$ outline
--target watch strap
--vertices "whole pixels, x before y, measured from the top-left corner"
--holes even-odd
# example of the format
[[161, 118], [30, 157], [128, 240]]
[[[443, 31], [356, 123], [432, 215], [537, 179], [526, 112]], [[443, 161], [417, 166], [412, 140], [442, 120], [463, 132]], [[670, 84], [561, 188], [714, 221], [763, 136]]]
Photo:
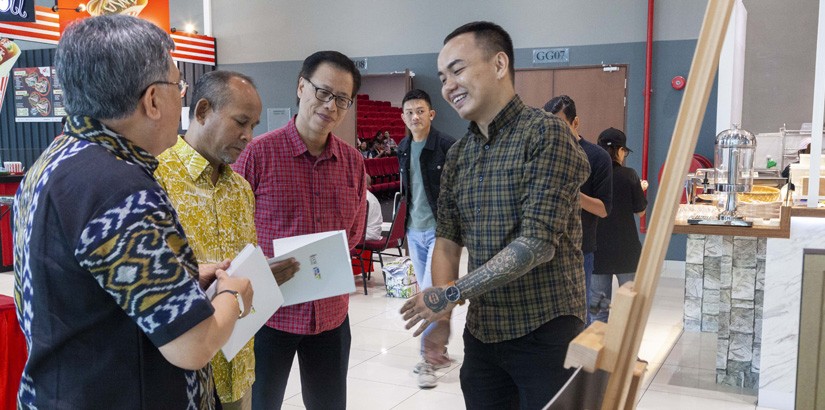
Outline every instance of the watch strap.
[[217, 293], [215, 296], [216, 297], [221, 294], [226, 293], [228, 293], [234, 296], [237, 303], [238, 303], [239, 309], [239, 313], [238, 318], [241, 318], [243, 316], [244, 310], [242, 297], [239, 292], [230, 289], [226, 289]]

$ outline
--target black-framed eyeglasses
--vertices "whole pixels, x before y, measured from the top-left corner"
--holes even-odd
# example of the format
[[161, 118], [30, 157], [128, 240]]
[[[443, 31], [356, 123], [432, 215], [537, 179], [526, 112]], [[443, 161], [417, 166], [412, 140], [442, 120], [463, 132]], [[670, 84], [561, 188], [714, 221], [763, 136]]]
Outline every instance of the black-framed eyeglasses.
[[331, 91], [320, 87], [316, 86], [312, 81], [305, 77], [303, 77], [308, 83], [314, 87], [315, 91], [315, 97], [320, 101], [324, 102], [328, 102], [335, 98], [335, 103], [338, 108], [346, 110], [350, 108], [353, 104], [353, 100], [347, 97], [336, 95]]
[[180, 92], [180, 97], [182, 98], [186, 95], [189, 85], [184, 79], [181, 79], [177, 82], [172, 82], [160, 80], [159, 81], [155, 81], [146, 86], [140, 95], [142, 96], [146, 91], [150, 87], [154, 85], [160, 84], [173, 85], [177, 86]]

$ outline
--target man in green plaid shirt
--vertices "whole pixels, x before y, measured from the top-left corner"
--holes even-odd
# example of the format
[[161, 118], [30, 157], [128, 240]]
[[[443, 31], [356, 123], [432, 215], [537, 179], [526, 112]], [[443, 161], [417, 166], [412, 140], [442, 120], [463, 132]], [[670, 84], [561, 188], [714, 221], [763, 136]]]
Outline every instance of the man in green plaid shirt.
[[[542, 408], [573, 373], [562, 368], [568, 344], [582, 329], [586, 310], [578, 190], [589, 174], [588, 160], [563, 120], [523, 104], [514, 89], [513, 48], [509, 35], [499, 26], [487, 21], [464, 24], [447, 36], [437, 61], [443, 96], [464, 119], [470, 121], [467, 134], [450, 149], [442, 177], [435, 246], [432, 265], [433, 286], [410, 300], [401, 308], [408, 328], [418, 325], [416, 336], [432, 322], [439, 328], [429, 334], [425, 344], [425, 359], [435, 365], [446, 359], [440, 353], [448, 340], [451, 308], [470, 299], [464, 334], [465, 355], [460, 377], [466, 408]], [[469, 249], [468, 275], [458, 279], [458, 266], [463, 245]]]

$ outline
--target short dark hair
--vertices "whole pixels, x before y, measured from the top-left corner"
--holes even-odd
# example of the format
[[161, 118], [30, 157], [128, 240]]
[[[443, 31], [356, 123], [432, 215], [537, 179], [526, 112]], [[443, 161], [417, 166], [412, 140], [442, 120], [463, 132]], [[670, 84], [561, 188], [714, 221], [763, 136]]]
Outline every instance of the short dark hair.
[[222, 70], [217, 70], [203, 74], [196, 82], [193, 89], [192, 100], [193, 107], [189, 112], [189, 116], [190, 120], [194, 119], [197, 104], [202, 98], [208, 101], [213, 111], [218, 111], [229, 102], [230, 94], [229, 83], [232, 78], [238, 78], [247, 82], [257, 91], [254, 81], [248, 76], [238, 72]]
[[577, 114], [575, 103], [568, 95], [561, 95], [552, 98], [543, 107], [544, 111], [554, 114], [557, 114], [562, 111], [567, 120], [571, 123], [576, 118]]
[[318, 67], [323, 63], [327, 63], [340, 70], [348, 72], [352, 75], [353, 83], [353, 88], [351, 98], [355, 97], [361, 85], [361, 74], [351, 59], [342, 53], [328, 50], [329, 51], [318, 51], [307, 57], [304, 61], [298, 77], [298, 81], [302, 78], [310, 79], [314, 74]]
[[510, 78], [513, 83], [515, 74], [514, 67], [514, 52], [512, 39], [508, 33], [500, 26], [494, 23], [486, 21], [477, 21], [465, 24], [456, 29], [445, 37], [444, 42], [445, 45], [454, 38], [462, 34], [469, 33], [473, 33], [476, 41], [488, 54], [488, 58], [499, 52], [505, 52], [509, 60], [508, 66], [510, 73]]
[[403, 110], [404, 105], [407, 101], [414, 100], [424, 100], [429, 108], [432, 108], [431, 100], [429, 95], [424, 91], [420, 89], [414, 89], [407, 92], [405, 96], [403, 97], [401, 106]]

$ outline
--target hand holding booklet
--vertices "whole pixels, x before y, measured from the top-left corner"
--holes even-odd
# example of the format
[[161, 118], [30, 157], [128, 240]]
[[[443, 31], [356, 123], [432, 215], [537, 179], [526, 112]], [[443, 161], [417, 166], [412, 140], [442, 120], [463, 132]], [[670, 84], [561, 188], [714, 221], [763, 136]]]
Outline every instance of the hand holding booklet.
[[[255, 308], [246, 316], [238, 320], [228, 341], [221, 349], [227, 360], [231, 361], [234, 357], [248, 342], [284, 302], [284, 298], [270, 269], [267, 260], [260, 247], [249, 244], [232, 260], [230, 267], [226, 270], [228, 275], [244, 277], [250, 280], [254, 293], [252, 306]], [[205, 293], [211, 299], [215, 295], [217, 284], [216, 280]]]
[[355, 292], [355, 284], [353, 277], [347, 240], [345, 231], [339, 230], [277, 239], [273, 240], [273, 249], [276, 256], [269, 261], [283, 260], [291, 257], [296, 259], [300, 264], [300, 270], [280, 288], [284, 298], [283, 306], [288, 306], [329, 297]]

